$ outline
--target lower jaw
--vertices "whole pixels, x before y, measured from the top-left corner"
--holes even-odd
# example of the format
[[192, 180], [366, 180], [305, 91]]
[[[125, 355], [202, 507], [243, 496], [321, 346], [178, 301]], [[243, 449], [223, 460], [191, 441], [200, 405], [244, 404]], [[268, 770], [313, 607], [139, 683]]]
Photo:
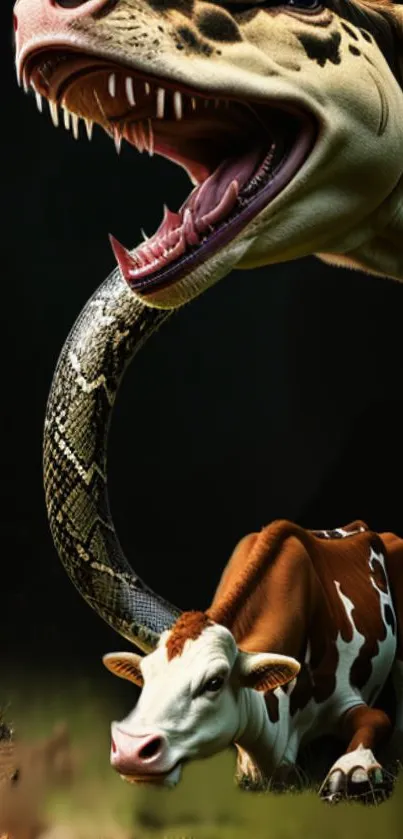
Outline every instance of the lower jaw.
[[142, 776], [120, 775], [123, 780], [134, 785], [141, 784], [154, 785], [159, 786], [164, 785], [165, 781], [164, 777]]
[[[124, 277], [133, 291], [147, 304], [167, 308], [181, 304], [194, 297], [234, 267], [239, 258], [239, 250], [234, 243], [242, 239], [242, 233], [253, 219], [267, 207], [292, 181], [313, 149], [317, 134], [317, 126], [309, 116], [301, 120], [301, 130], [292, 146], [285, 154], [280, 164], [269, 179], [249, 201], [244, 208], [236, 207], [232, 213], [212, 230], [199, 245], [188, 247], [180, 257], [166, 265], [159, 266], [145, 277], [138, 278], [131, 276], [118, 259]], [[218, 275], [210, 278], [210, 274], [214, 274], [217, 263], [228, 262], [227, 258], [221, 261], [220, 256], [225, 251], [234, 252], [233, 263], [223, 270], [218, 268]], [[202, 275], [203, 288], [199, 288], [199, 279]], [[238, 198], [242, 199], [242, 191]], [[189, 288], [185, 289], [188, 282]]]
[[180, 778], [182, 767], [181, 762], [178, 762], [169, 772], [143, 775], [119, 775], [122, 779], [132, 784], [142, 784], [158, 786], [164, 786], [171, 787], [176, 785]]

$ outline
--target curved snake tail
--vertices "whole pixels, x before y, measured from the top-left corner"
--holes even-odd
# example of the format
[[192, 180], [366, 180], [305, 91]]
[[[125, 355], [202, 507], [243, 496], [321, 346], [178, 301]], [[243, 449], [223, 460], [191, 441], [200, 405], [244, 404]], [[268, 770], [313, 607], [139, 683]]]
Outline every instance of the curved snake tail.
[[107, 491], [106, 460], [107, 440], [112, 410], [119, 385], [128, 364], [147, 339], [169, 316], [170, 312], [144, 306], [132, 293], [116, 269], [99, 288], [83, 309], [64, 346], [57, 365], [48, 401], [44, 434], [44, 481], [47, 510], [54, 542], [63, 564], [72, 581], [85, 599], [115, 630], [147, 652], [155, 646], [162, 631], [172, 625], [181, 612], [151, 590], [133, 571], [120, 547], [111, 516]]

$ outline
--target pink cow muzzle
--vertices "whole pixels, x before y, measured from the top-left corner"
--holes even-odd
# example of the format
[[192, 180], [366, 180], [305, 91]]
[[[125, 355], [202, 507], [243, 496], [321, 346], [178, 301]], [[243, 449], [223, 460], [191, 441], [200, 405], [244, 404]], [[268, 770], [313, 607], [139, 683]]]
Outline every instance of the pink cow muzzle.
[[167, 765], [169, 760], [168, 755], [168, 744], [165, 736], [159, 732], [143, 734], [132, 733], [120, 727], [119, 723], [112, 723], [111, 730], [111, 750], [110, 761], [113, 768], [127, 780], [134, 782], [142, 782], [163, 783], [165, 779], [171, 770]]

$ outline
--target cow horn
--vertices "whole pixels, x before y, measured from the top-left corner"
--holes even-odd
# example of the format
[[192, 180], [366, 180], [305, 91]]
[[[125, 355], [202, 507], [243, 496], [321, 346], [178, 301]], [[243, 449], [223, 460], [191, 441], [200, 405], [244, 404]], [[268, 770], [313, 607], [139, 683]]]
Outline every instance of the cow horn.
[[115, 398], [121, 379], [130, 361], [146, 340], [169, 316], [170, 312], [145, 306], [132, 292], [116, 269], [99, 288], [83, 309], [64, 346], [57, 365], [48, 401], [44, 434], [44, 480], [47, 511], [54, 542], [65, 569], [83, 597], [114, 629], [146, 652], [154, 648], [162, 631], [170, 627], [180, 614], [178, 609], [153, 592], [133, 571], [120, 546], [112, 521], [107, 494], [106, 457], [108, 431]]

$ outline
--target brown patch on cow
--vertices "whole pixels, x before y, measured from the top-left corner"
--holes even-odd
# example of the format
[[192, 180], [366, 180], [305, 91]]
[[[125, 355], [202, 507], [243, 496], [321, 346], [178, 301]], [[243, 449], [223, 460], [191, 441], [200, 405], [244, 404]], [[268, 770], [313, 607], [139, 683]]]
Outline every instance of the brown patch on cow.
[[383, 710], [375, 708], [370, 708], [365, 705], [361, 705], [350, 709], [346, 712], [340, 721], [340, 731], [343, 738], [348, 741], [347, 753], [352, 752], [361, 747], [375, 751], [387, 739], [391, 732], [391, 722], [389, 718]]
[[196, 640], [207, 627], [213, 625], [213, 623], [205, 612], [195, 611], [189, 611], [183, 613], [176, 622], [170, 632], [166, 645], [168, 660], [170, 662], [173, 658], [182, 654], [184, 646], [187, 640]]
[[[390, 590], [387, 578], [384, 573], [382, 564], [373, 557], [373, 551], [386, 559], [387, 553], [385, 545], [379, 535], [368, 531], [353, 543], [356, 549], [348, 555], [343, 556], [343, 566], [338, 569], [334, 566], [334, 579], [339, 581], [341, 591], [352, 603], [354, 607], [351, 616], [356, 631], [363, 636], [364, 641], [350, 671], [350, 683], [352, 687], [361, 690], [371, 677], [373, 669], [373, 661], [378, 656], [381, 642], [385, 640], [387, 633], [387, 627], [380, 592]], [[382, 584], [376, 588], [373, 583], [378, 581]], [[375, 565], [375, 577], [373, 571]]]
[[397, 638], [397, 651], [396, 656], [398, 660], [403, 660], [403, 540], [394, 534], [390, 533], [382, 533], [382, 541], [387, 550], [386, 557], [386, 568], [389, 580], [390, 586], [397, 623], [394, 627]]
[[[381, 564], [377, 559], [371, 557], [372, 551], [384, 557], [386, 552], [381, 540], [377, 535], [373, 534], [369, 547], [368, 558], [369, 586], [364, 589], [363, 585], [354, 592], [346, 593], [355, 605], [352, 614], [352, 619], [358, 631], [364, 635], [365, 640], [351, 668], [350, 675], [350, 681], [351, 685], [361, 690], [371, 677], [372, 669], [372, 660], [379, 654], [379, 644], [387, 637], [387, 628], [381, 602], [380, 591], [388, 592], [389, 586]], [[377, 585], [377, 589], [372, 585], [371, 577]]]
[[322, 543], [325, 554], [313, 552], [311, 555], [318, 575], [325, 592], [327, 607], [326, 612], [331, 611], [323, 617], [326, 623], [327, 648], [324, 654], [324, 639], [317, 630], [312, 633], [312, 648], [311, 667], [315, 675], [315, 686], [314, 695], [317, 702], [323, 701], [331, 695], [331, 685], [333, 678], [330, 674], [335, 673], [338, 661], [337, 642], [338, 632], [344, 642], [350, 642], [353, 637], [353, 628], [346, 612], [344, 605], [337, 592], [336, 583], [339, 583], [341, 593], [350, 600], [354, 607], [351, 614], [351, 619], [357, 632], [363, 636], [364, 641], [350, 671], [350, 683], [353, 688], [362, 689], [371, 677], [373, 659], [379, 654], [379, 645], [386, 637], [386, 629], [379, 591], [372, 584], [370, 559], [371, 549], [384, 556], [385, 550], [381, 540], [377, 535], [367, 529], [339, 543], [331, 540]]
[[273, 724], [277, 723], [279, 720], [279, 700], [277, 696], [272, 692], [268, 692], [264, 697], [269, 719]]
[[[376, 638], [371, 637], [365, 640], [361, 648], [357, 657], [353, 663], [350, 672], [350, 684], [360, 690], [366, 685], [370, 678], [372, 673], [372, 660], [379, 654], [379, 644]], [[385, 640], [387, 631], [385, 624], [383, 624], [384, 637], [379, 640]]]
[[[274, 652], [292, 656], [308, 666], [302, 668], [290, 699], [292, 715], [304, 708], [312, 698], [321, 704], [330, 698], [336, 687], [336, 675], [339, 659], [337, 644], [339, 637], [347, 644], [353, 640], [354, 629], [366, 639], [350, 671], [351, 687], [362, 688], [372, 674], [373, 661], [386, 634], [387, 628], [379, 590], [375, 587], [370, 563], [371, 549], [384, 556], [387, 552], [382, 540], [360, 520], [343, 527], [345, 538], [339, 538], [339, 531], [329, 532], [325, 537], [286, 521], [276, 521], [258, 533], [248, 534], [237, 546], [224, 572], [208, 613], [213, 620], [227, 626], [232, 632], [238, 647], [246, 652]], [[337, 587], [353, 603], [352, 624]], [[403, 540], [397, 540], [401, 560], [399, 580], [403, 580]], [[403, 583], [399, 584], [403, 603]]]
[[313, 696], [314, 689], [314, 685], [309, 665], [303, 664], [297, 679], [296, 684], [290, 698], [290, 713], [292, 717], [298, 710], [302, 710], [308, 703]]

